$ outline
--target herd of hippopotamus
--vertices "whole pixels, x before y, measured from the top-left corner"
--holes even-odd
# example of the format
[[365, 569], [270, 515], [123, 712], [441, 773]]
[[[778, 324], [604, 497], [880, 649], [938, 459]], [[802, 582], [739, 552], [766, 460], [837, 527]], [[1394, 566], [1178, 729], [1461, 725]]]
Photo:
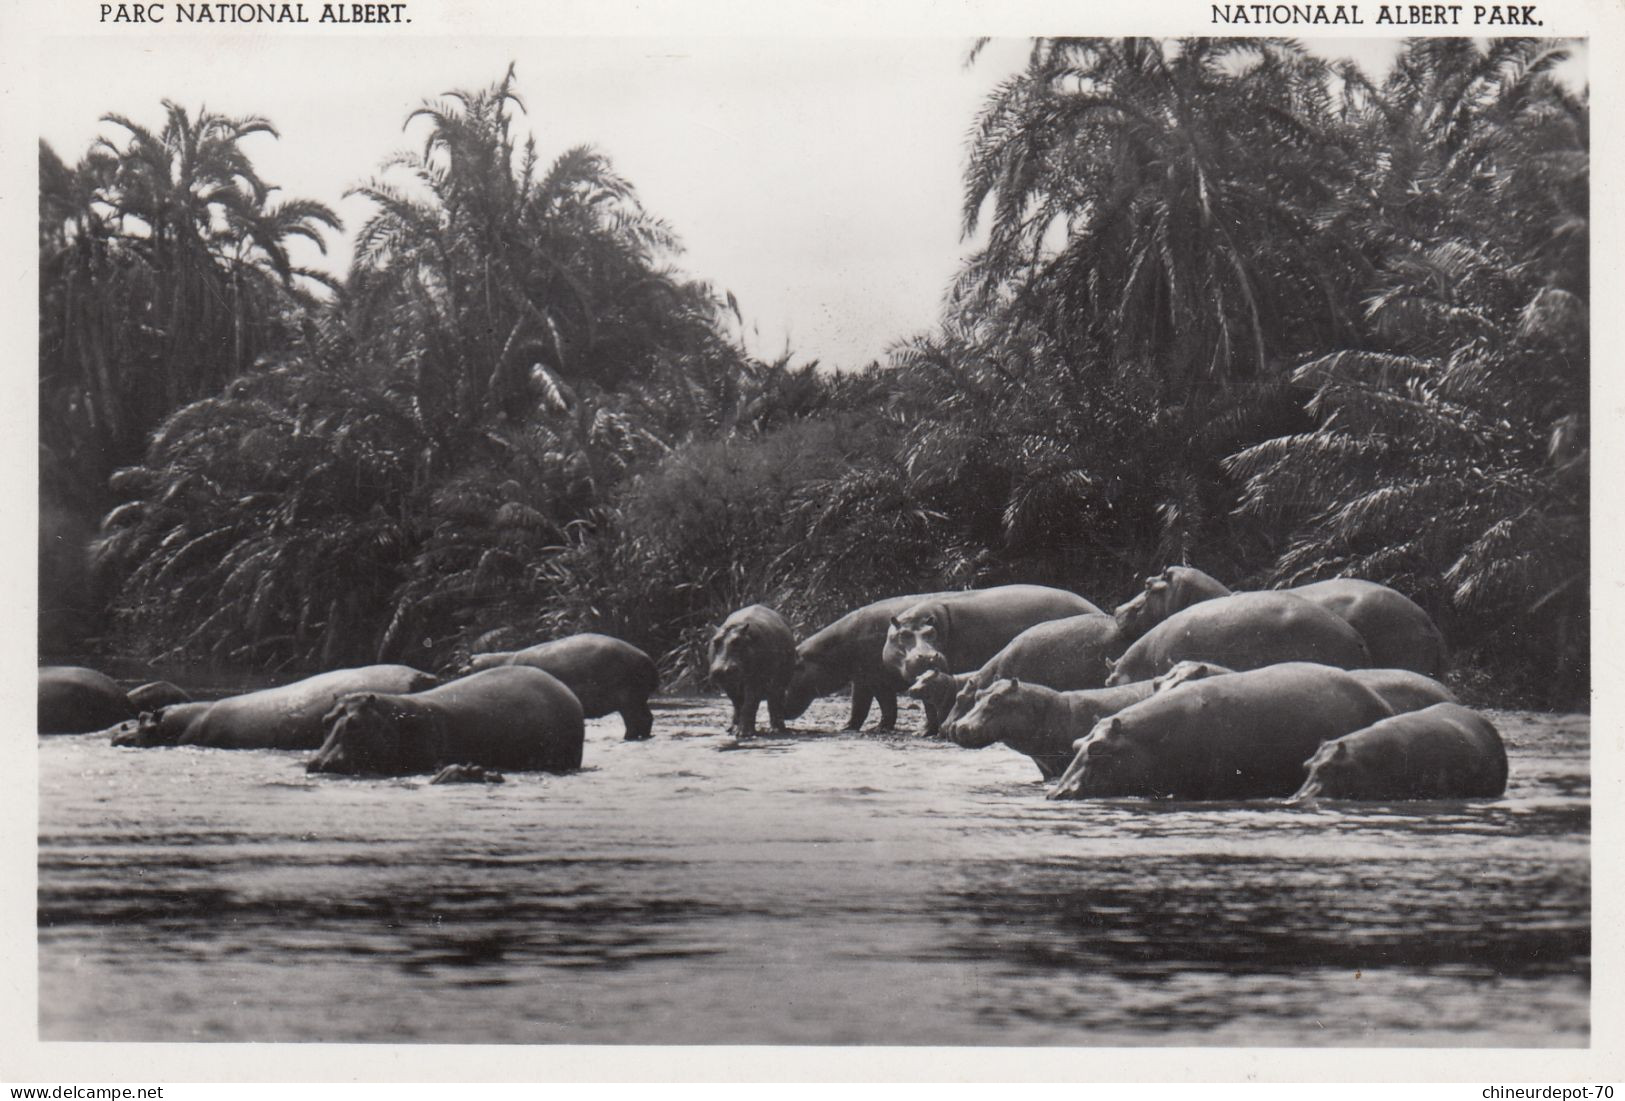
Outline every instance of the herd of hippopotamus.
[[[731, 734], [750, 739], [762, 702], [774, 731], [803, 713], [814, 698], [851, 686], [850, 730], [858, 730], [878, 702], [881, 729], [895, 728], [898, 695], [906, 691], [924, 704], [927, 733], [973, 749], [1001, 742], [1033, 758], [1056, 798], [1135, 797], [1213, 800], [1260, 798], [1398, 800], [1496, 797], [1505, 792], [1508, 758], [1497, 730], [1434, 678], [1444, 671], [1443, 639], [1424, 609], [1387, 585], [1342, 578], [1284, 590], [1236, 593], [1197, 569], [1171, 565], [1111, 615], [1065, 589], [1028, 585], [894, 597], [852, 611], [799, 643], [782, 615], [755, 604], [731, 614], [710, 639], [710, 675], [733, 702]], [[73, 666], [40, 669], [40, 733], [107, 731], [114, 745], [313, 749], [309, 772], [378, 775], [434, 773], [436, 781], [501, 779], [498, 769], [572, 770], [581, 766], [585, 719], [619, 712], [631, 742], [651, 737], [649, 698], [659, 686], [655, 664], [642, 650], [603, 634], [581, 634], [512, 652], [477, 654], [449, 681], [398, 664], [339, 670], [277, 688], [201, 703], [163, 681], [127, 692], [101, 673]]]

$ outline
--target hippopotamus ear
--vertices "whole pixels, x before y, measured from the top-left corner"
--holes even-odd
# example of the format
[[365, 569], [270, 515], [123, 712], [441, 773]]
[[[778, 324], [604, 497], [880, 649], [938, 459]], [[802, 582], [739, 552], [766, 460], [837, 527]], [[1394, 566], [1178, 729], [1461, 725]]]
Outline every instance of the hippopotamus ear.
[[892, 627], [896, 627], [900, 626], [899, 618], [894, 614], [890, 619], [890, 623]]
[[1012, 677], [1009, 682], [1012, 690], [1019, 689], [1021, 686], [1019, 679]]

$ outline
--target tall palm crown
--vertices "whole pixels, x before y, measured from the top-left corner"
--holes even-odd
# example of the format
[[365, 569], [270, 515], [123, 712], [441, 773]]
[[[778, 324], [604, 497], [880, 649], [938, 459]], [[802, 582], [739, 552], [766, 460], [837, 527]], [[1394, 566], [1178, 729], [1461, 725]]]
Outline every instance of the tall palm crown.
[[1027, 316], [1040, 316], [1070, 350], [1147, 363], [1178, 394], [1197, 382], [1217, 383], [1261, 373], [1277, 355], [1340, 322], [1335, 265], [1341, 242], [1328, 239], [1314, 215], [1343, 159], [1326, 126], [1328, 68], [1289, 42], [1272, 39], [1089, 39], [1038, 39], [1025, 70], [998, 86], [972, 129], [963, 217], [967, 236], [987, 221], [987, 244], [958, 282], [957, 299], [985, 309], [1003, 299]]

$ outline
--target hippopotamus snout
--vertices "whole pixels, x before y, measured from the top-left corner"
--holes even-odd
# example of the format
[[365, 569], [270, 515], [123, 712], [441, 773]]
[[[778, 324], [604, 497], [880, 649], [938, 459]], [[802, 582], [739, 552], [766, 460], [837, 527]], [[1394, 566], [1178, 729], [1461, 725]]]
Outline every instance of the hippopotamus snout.
[[948, 674], [950, 670], [946, 656], [940, 651], [930, 648], [916, 648], [905, 655], [903, 666], [905, 679], [913, 682], [930, 670]]

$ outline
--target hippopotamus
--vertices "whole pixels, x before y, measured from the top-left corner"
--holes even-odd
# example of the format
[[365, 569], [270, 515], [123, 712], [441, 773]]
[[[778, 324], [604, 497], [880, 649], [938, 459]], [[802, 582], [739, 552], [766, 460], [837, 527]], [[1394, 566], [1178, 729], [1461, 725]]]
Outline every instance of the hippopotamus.
[[1154, 687], [1147, 681], [1111, 688], [1061, 691], [1011, 678], [993, 680], [990, 686], [975, 693], [972, 707], [948, 729], [948, 736], [958, 745], [977, 750], [1000, 741], [1032, 758], [1046, 781], [1061, 775], [1075, 754], [1074, 744], [1104, 718], [1150, 697]]
[[1440, 703], [1458, 703], [1457, 697], [1450, 689], [1432, 678], [1408, 669], [1386, 668], [1374, 668], [1350, 671], [1350, 675], [1373, 691], [1387, 703], [1396, 714], [1424, 709]]
[[[1275, 591], [1297, 594], [1345, 620], [1363, 637], [1373, 667], [1405, 669], [1435, 677], [1444, 669], [1443, 637], [1427, 613], [1403, 594], [1385, 585], [1360, 579], [1338, 578]], [[1230, 589], [1203, 571], [1187, 566], [1169, 566], [1160, 574], [1147, 578], [1143, 591], [1114, 610], [1121, 631], [1132, 642], [1171, 616], [1199, 602], [1233, 595]]]
[[464, 674], [509, 665], [526, 665], [542, 669], [562, 681], [577, 697], [587, 719], [619, 712], [623, 720], [625, 741], [645, 740], [651, 736], [653, 717], [647, 701], [658, 687], [659, 675], [654, 661], [642, 650], [614, 637], [593, 633], [581, 633], [514, 651], [473, 654], [464, 668]]
[[1011, 677], [1061, 691], [1104, 687], [1107, 671], [1106, 661], [1120, 656], [1127, 646], [1113, 617], [1100, 613], [1087, 613], [1040, 623], [1021, 632], [976, 671], [957, 676], [929, 668], [917, 678], [909, 693], [922, 700], [927, 716], [927, 735], [944, 732], [971, 707], [976, 693], [1002, 677]]
[[709, 676], [725, 690], [734, 707], [729, 731], [739, 738], [754, 735], [756, 715], [761, 701], [766, 700], [772, 730], [783, 731], [785, 718], [784, 698], [796, 664], [796, 645], [792, 629], [779, 613], [759, 603], [734, 611], [714, 633], [710, 643]]
[[1009, 585], [927, 598], [893, 616], [888, 627], [881, 660], [905, 683], [910, 683], [931, 667], [955, 674], [977, 670], [1020, 634], [1036, 624], [1092, 613], [1100, 615], [1100, 609], [1082, 597], [1062, 589], [1033, 585]]
[[40, 734], [69, 734], [99, 731], [136, 716], [137, 712], [125, 690], [104, 674], [88, 668], [73, 666], [45, 666], [38, 669], [38, 695], [37, 728]]
[[1235, 672], [1234, 669], [1209, 662], [1184, 660], [1176, 663], [1166, 672], [1152, 679], [1153, 690], [1158, 692], [1167, 691], [1180, 685], [1214, 676], [1224, 675]]
[[143, 684], [129, 691], [128, 697], [132, 706], [137, 712], [148, 711], [180, 703], [190, 702], [192, 698], [186, 691], [167, 681], [155, 681]]
[[124, 723], [112, 733], [113, 745], [137, 747], [188, 745], [230, 749], [311, 749], [321, 746], [324, 736], [323, 718], [340, 696], [357, 691], [408, 693], [421, 691], [440, 683], [436, 677], [404, 665], [385, 664], [332, 671], [283, 686], [256, 691], [208, 703], [182, 703], [142, 714], [134, 725]]
[[1361, 579], [1339, 578], [1294, 587], [1286, 590], [1313, 602], [1342, 618], [1358, 631], [1366, 643], [1372, 667], [1411, 671], [1435, 678], [1444, 671], [1445, 655], [1443, 637], [1427, 612], [1404, 595], [1387, 586]]
[[1293, 797], [1293, 802], [1311, 799], [1391, 800], [1481, 798], [1499, 797], [1505, 790], [1509, 770], [1504, 745], [1495, 727], [1479, 713], [1453, 703], [1441, 703], [1378, 721], [1368, 727], [1322, 744], [1307, 763], [1308, 777]]
[[1077, 745], [1077, 754], [1048, 796], [1052, 799], [1143, 796], [1198, 800], [1219, 800], [1290, 796], [1301, 787], [1307, 774], [1305, 764], [1321, 744], [1387, 719], [1393, 712], [1376, 693], [1343, 670], [1319, 664], [1292, 662], [1190, 682], [1172, 691], [1159, 692], [1099, 722]]
[[[1357, 669], [1348, 671], [1349, 675], [1372, 690], [1388, 704], [1396, 714], [1418, 710], [1443, 702], [1457, 703], [1456, 696], [1446, 686], [1424, 675], [1403, 669]], [[1156, 692], [1166, 691], [1183, 683], [1235, 672], [1228, 668], [1205, 662], [1183, 661], [1176, 664], [1166, 673], [1152, 680]]]
[[561, 681], [540, 669], [518, 664], [485, 670], [415, 694], [355, 692], [342, 695], [322, 717], [324, 740], [305, 768], [311, 773], [394, 775], [437, 772], [452, 764], [491, 769], [570, 771], [581, 766], [584, 741], [584, 718], [578, 699]]
[[892, 617], [923, 601], [952, 594], [936, 593], [899, 596], [872, 603], [842, 616], [804, 640], [796, 647], [796, 664], [784, 701], [784, 718], [793, 719], [804, 713], [813, 699], [850, 684], [852, 692], [851, 712], [845, 730], [859, 730], [867, 717], [872, 703], [878, 703], [881, 713], [877, 729], [888, 730], [896, 728], [897, 696], [910, 684], [882, 662], [882, 653]]
[[1146, 578], [1142, 592], [1114, 609], [1114, 617], [1125, 638], [1131, 643], [1174, 614], [1202, 601], [1232, 595], [1232, 590], [1205, 572], [1186, 566], [1167, 566], [1162, 573]]
[[1209, 662], [1238, 670], [1248, 670], [1287, 661], [1309, 661], [1346, 669], [1368, 667], [1370, 662], [1362, 637], [1347, 622], [1297, 595], [1280, 592], [1249, 592], [1201, 602], [1174, 614], [1138, 639], [1113, 666], [1106, 684], [1117, 685], [1160, 676], [1182, 660]]

